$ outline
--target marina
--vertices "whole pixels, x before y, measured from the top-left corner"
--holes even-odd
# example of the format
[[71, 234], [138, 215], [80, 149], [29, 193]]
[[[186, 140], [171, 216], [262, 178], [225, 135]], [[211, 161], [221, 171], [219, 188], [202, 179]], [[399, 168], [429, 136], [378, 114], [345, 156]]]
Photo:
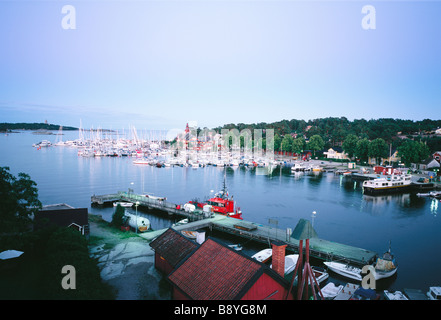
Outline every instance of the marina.
[[[381, 287], [393, 292], [411, 288], [422, 291], [425, 295], [429, 287], [438, 285], [433, 276], [441, 262], [436, 255], [426, 258], [420, 249], [422, 242], [428, 251], [438, 251], [439, 199], [435, 197], [438, 184], [428, 191], [408, 190], [402, 193], [371, 195], [364, 194], [361, 181], [353, 178], [356, 173], [362, 175], [361, 168], [344, 170], [343, 165], [310, 160], [311, 167], [322, 167], [321, 171], [313, 170], [295, 171], [290, 168], [296, 162], [286, 158], [276, 158], [279, 163], [270, 173], [260, 174], [266, 166], [240, 164], [236, 166], [220, 166], [209, 164], [197, 167], [181, 165], [157, 166], [153, 161], [146, 165], [133, 164], [133, 156], [110, 156], [88, 157], [78, 156], [76, 147], [67, 147], [30, 148], [33, 139], [18, 141], [18, 154], [9, 157], [16, 159], [12, 169], [16, 172], [24, 168], [37, 183], [43, 204], [68, 203], [76, 207], [89, 207], [89, 213], [110, 221], [115, 208], [112, 204], [120, 202], [131, 215], [148, 217], [150, 230], [138, 229], [138, 237], [150, 242], [174, 224], [173, 229], [191, 236], [206, 232], [211, 237], [219, 236], [227, 242], [231, 249], [251, 256], [277, 240], [287, 243], [287, 254], [298, 254], [299, 241], [289, 236], [301, 217], [311, 221], [319, 237], [310, 240], [310, 253], [316, 264], [333, 261], [360, 267], [374, 263], [387, 242], [391, 239], [400, 265], [399, 270], [391, 277], [379, 280]], [[221, 190], [225, 176], [230, 191], [241, 208], [243, 220], [206, 212], [201, 208], [186, 211], [184, 206], [197, 198], [209, 199], [214, 197], [214, 190]], [[328, 269], [328, 283], [336, 283], [336, 288], [347, 280]], [[414, 259], [430, 259], [430, 263], [421, 264], [421, 273], [415, 277], [412, 267]], [[15, 135], [8, 135], [7, 140], [15, 143]], [[412, 242], [411, 238], [418, 238], [420, 242]], [[415, 175], [412, 181], [416, 181], [420, 178]], [[33, 162], [26, 161], [32, 156]], [[424, 233], [418, 231], [424, 227]], [[128, 191], [114, 192], [123, 189]]]

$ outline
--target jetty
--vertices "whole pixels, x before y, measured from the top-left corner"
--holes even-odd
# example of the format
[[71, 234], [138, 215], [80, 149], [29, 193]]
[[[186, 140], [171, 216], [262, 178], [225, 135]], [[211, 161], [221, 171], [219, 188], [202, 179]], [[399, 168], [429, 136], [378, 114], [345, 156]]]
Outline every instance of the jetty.
[[[123, 201], [135, 203], [140, 206], [146, 207], [150, 209], [156, 209], [170, 216], [176, 215], [188, 218], [190, 222], [185, 224], [173, 227], [176, 231], [189, 230], [195, 231], [206, 228], [240, 237], [245, 239], [267, 244], [276, 241], [284, 241], [287, 245], [287, 251], [298, 252], [299, 246], [299, 241], [291, 237], [291, 229], [281, 229], [270, 226], [260, 224], [250, 221], [235, 219], [224, 215], [213, 213], [208, 214], [202, 211], [190, 212], [182, 209], [180, 205], [174, 204], [167, 201], [148, 197], [128, 192], [118, 192], [118, 193], [91, 197], [92, 204], [104, 205], [118, 201]], [[358, 266], [362, 266], [374, 263], [379, 255], [376, 252], [344, 244], [334, 242], [318, 238], [312, 238], [310, 241], [310, 254], [312, 257], [328, 261], [338, 261], [347, 263]], [[152, 240], [168, 229], [162, 229], [160, 230], [146, 232], [138, 235], [148, 240]]]

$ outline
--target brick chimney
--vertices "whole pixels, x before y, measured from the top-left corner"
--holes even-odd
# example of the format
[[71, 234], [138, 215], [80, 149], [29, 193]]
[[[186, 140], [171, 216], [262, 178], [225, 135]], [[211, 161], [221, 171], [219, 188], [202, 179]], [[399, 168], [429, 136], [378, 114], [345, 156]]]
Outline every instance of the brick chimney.
[[285, 249], [288, 245], [280, 241], [276, 241], [272, 243], [272, 269], [276, 272], [283, 277], [284, 277], [285, 271], [284, 273], [285, 265]]

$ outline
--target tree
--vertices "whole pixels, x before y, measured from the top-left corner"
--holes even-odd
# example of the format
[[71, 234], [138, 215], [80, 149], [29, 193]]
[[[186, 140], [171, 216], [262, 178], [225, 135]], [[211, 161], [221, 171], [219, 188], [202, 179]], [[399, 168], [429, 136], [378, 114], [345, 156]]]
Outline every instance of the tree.
[[386, 158], [388, 155], [388, 148], [386, 143], [382, 138], [378, 138], [373, 140], [369, 143], [368, 152], [369, 156], [375, 158], [377, 164], [380, 164], [380, 159], [382, 158]]
[[286, 134], [282, 140], [281, 145], [281, 147], [282, 151], [289, 152], [291, 151], [292, 147], [293, 138], [290, 134]]
[[418, 163], [422, 160], [427, 159], [430, 155], [430, 151], [427, 145], [423, 143], [412, 140], [406, 139], [398, 148], [398, 154], [401, 158], [402, 162], [404, 162], [407, 167], [412, 163]]
[[307, 144], [308, 149], [313, 150], [315, 156], [315, 152], [323, 149], [325, 143], [320, 135], [313, 135], [309, 140], [309, 141]]
[[294, 139], [292, 143], [292, 152], [299, 154], [302, 153], [306, 146], [306, 143], [304, 138], [303, 137], [299, 137], [299, 138]]
[[345, 152], [349, 157], [349, 158], [353, 158], [355, 156], [357, 147], [358, 137], [352, 134], [350, 134], [346, 136], [346, 138], [343, 143], [342, 147]]
[[367, 161], [369, 156], [369, 146], [370, 142], [367, 138], [363, 138], [363, 139], [358, 140], [356, 146], [355, 156], [359, 158], [361, 162], [362, 161]]
[[30, 179], [30, 176], [24, 173], [19, 173], [17, 178], [9, 172], [9, 167], [0, 167], [0, 198], [2, 201], [0, 208], [0, 232], [22, 232], [27, 230], [31, 221], [30, 217], [41, 209], [42, 205], [38, 198], [38, 191], [36, 187], [36, 183]]
[[274, 140], [274, 151], [279, 151], [281, 146], [281, 141], [282, 141], [281, 137], [277, 134], [275, 134], [274, 138], [273, 142]]
[[115, 211], [112, 216], [112, 219], [111, 224], [114, 226], [119, 228], [121, 226], [126, 222], [124, 218], [125, 212], [125, 210], [119, 203], [116, 207]]

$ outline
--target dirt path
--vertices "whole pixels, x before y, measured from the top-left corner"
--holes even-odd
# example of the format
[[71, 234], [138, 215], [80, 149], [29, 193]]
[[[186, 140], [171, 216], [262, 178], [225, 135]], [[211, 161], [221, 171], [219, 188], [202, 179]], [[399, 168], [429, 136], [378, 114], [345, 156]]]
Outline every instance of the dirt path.
[[149, 245], [149, 242], [138, 236], [131, 234], [132, 236], [109, 228], [105, 223], [89, 220], [91, 241], [89, 247], [90, 256], [94, 258], [98, 259], [98, 265], [101, 271], [101, 278], [115, 289], [116, 293], [116, 299], [121, 300], [141, 300], [145, 299], [152, 300], [166, 300], [170, 299], [170, 293], [168, 284], [164, 276], [157, 271], [154, 266], [154, 252]]

